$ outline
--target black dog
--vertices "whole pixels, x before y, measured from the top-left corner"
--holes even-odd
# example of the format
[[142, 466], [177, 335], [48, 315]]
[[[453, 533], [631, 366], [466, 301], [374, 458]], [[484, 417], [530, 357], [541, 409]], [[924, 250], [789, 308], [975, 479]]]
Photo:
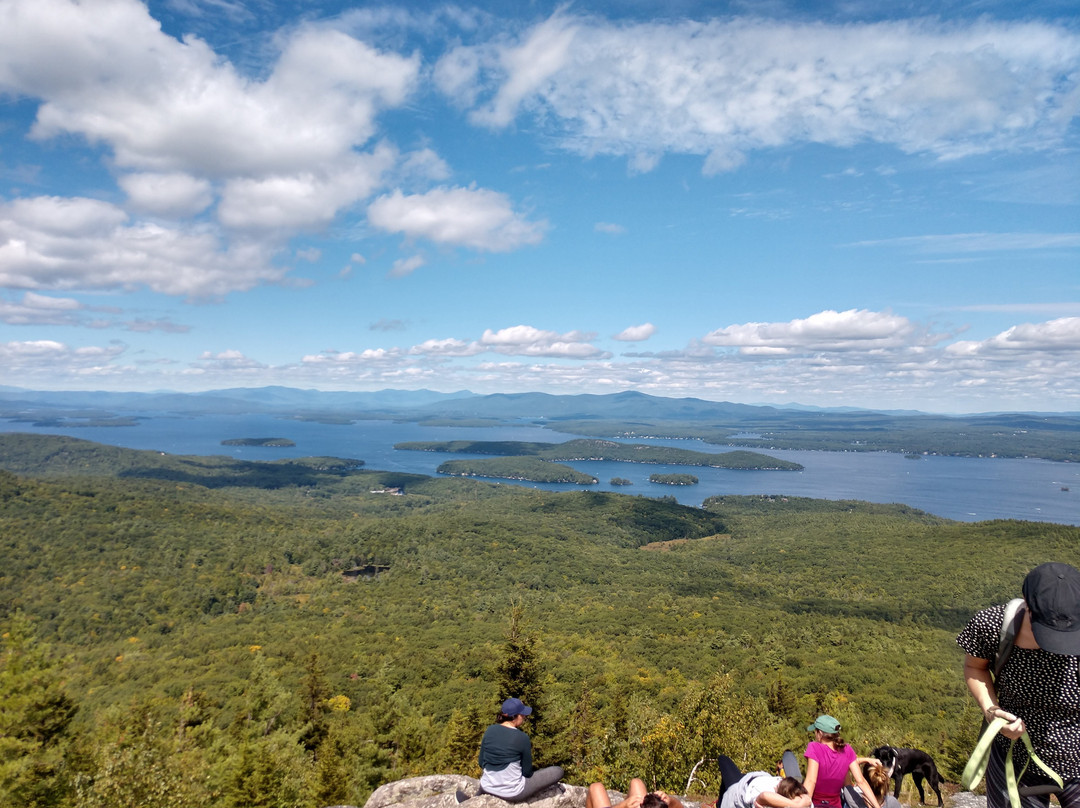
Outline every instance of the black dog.
[[940, 787], [943, 781], [931, 756], [923, 751], [911, 748], [899, 748], [888, 746], [881, 746], [873, 750], [871, 756], [879, 760], [889, 775], [895, 780], [894, 797], [899, 798], [903, 778], [905, 774], [911, 774], [919, 794], [920, 804], [926, 804], [923, 784], [924, 779], [937, 795], [939, 808], [943, 803]]

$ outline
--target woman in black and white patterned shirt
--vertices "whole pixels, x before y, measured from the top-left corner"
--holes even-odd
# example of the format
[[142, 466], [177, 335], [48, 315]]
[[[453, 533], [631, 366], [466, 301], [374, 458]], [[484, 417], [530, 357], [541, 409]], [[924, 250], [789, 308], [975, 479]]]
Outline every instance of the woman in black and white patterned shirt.
[[[1063, 808], [1080, 808], [1080, 570], [1063, 563], [1047, 563], [1033, 569], [1024, 580], [1025, 613], [1012, 650], [995, 683], [988, 666], [997, 652], [1006, 608], [1002, 604], [977, 612], [956, 640], [967, 653], [964, 666], [966, 684], [988, 722], [999, 716], [1010, 720], [995, 740], [986, 773], [987, 808], [1006, 808], [1008, 801], [1004, 769], [1010, 738], [1018, 738], [1026, 729], [1038, 757], [1065, 780], [1065, 789], [1057, 796]], [[1020, 781], [1021, 787], [1051, 783], [1037, 767], [1031, 764]], [[1023, 808], [1047, 808], [1049, 795], [1022, 795]], [[1015, 769], [1018, 773], [1029, 759], [1025, 747], [1018, 743], [1013, 752]]]

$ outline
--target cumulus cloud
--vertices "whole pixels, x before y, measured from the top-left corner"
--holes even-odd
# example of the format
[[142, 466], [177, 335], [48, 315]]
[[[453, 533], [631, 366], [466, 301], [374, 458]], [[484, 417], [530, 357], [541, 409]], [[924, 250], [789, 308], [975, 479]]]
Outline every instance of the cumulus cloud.
[[197, 38], [175, 39], [163, 33], [144, 5], [134, 0], [102, 0], [88, 4], [67, 0], [13, 0], [6, 4], [6, 20], [0, 35], [0, 87], [43, 100], [33, 131], [41, 139], [68, 132], [110, 145], [118, 165], [156, 171], [183, 171], [202, 176], [279, 174], [307, 170], [314, 164], [333, 163], [373, 136], [377, 111], [402, 104], [414, 85], [419, 69], [418, 58], [381, 52], [336, 30], [304, 26], [286, 39], [277, 63], [263, 81], [246, 78]]
[[1028, 323], [1015, 326], [984, 341], [961, 341], [948, 346], [945, 351], [953, 356], [996, 358], [1012, 358], [1037, 354], [1072, 354], [1080, 356], [1080, 317], [1068, 317], [1035, 324]]
[[[71, 133], [111, 149], [115, 166], [133, 171], [118, 178], [134, 211], [168, 217], [192, 216], [211, 206], [220, 185], [219, 220], [228, 227], [242, 229], [312, 228], [325, 226], [344, 208], [370, 195], [399, 155], [385, 143], [363, 152], [376, 132], [378, 113], [401, 105], [417, 85], [420, 57], [382, 52], [340, 31], [309, 24], [282, 36], [279, 56], [262, 79], [246, 76], [193, 35], [179, 41], [165, 34], [143, 4], [132, 0], [99, 0], [91, 4], [66, 0], [13, 0], [5, 4], [5, 24], [0, 27], [0, 90], [42, 99], [31, 134], [41, 140]], [[409, 156], [406, 171], [444, 177], [447, 166], [428, 149]]]
[[45, 382], [47, 388], [52, 386], [57, 379], [86, 379], [121, 375], [124, 369], [114, 364], [125, 352], [125, 346], [121, 345], [73, 347], [55, 340], [32, 340], [0, 343], [0, 365], [10, 377], [19, 378], [24, 384]]
[[613, 337], [617, 341], [635, 342], [642, 341], [649, 339], [656, 331], [656, 327], [651, 323], [645, 323], [641, 325], [628, 327]]
[[130, 206], [136, 211], [174, 218], [188, 217], [200, 213], [213, 203], [212, 185], [208, 180], [178, 172], [168, 173], [133, 173], [120, 176], [118, 183], [128, 196]]
[[889, 313], [854, 309], [842, 312], [824, 311], [803, 319], [774, 323], [761, 323], [755, 322], [733, 325], [710, 332], [701, 339], [704, 344], [717, 347], [736, 348], [743, 353], [772, 354], [786, 354], [809, 351], [867, 351], [901, 347], [910, 344], [917, 327], [906, 318]]
[[610, 353], [603, 351], [590, 343], [596, 338], [596, 333], [573, 331], [562, 334], [525, 325], [519, 325], [494, 331], [490, 329], [485, 330], [479, 342], [484, 347], [497, 352], [510, 355], [579, 358], [577, 359], [608, 357]]
[[626, 24], [559, 13], [512, 39], [458, 46], [441, 59], [434, 74], [443, 91], [466, 102], [474, 121], [500, 129], [529, 114], [568, 150], [587, 155], [604, 154], [628, 157], [634, 170], [650, 170], [664, 153], [703, 155], [705, 174], [736, 168], [750, 151], [808, 142], [844, 147], [871, 140], [908, 152], [950, 158], [996, 150], [1053, 148], [1061, 143], [1075, 111], [1080, 61], [1080, 34], [1049, 23], [980, 21], [963, 24], [926, 20], [852, 24], [788, 23], [752, 18]]
[[199, 357], [195, 366], [202, 372], [210, 371], [215, 372], [224, 371], [242, 373], [265, 370], [268, 366], [263, 363], [248, 357], [240, 351], [233, 349], [217, 352], [205, 351]]
[[26, 291], [19, 302], [0, 298], [0, 321], [12, 325], [73, 325], [79, 322], [79, 312], [84, 308], [80, 302], [71, 298], [60, 298], [41, 295]]
[[379, 197], [368, 207], [368, 220], [374, 226], [390, 233], [401, 233], [410, 238], [424, 238], [443, 245], [467, 247], [481, 251], [504, 252], [540, 242], [547, 223], [529, 221], [514, 210], [508, 196], [485, 188], [440, 187], [426, 193], [407, 195], [399, 191]]
[[199, 298], [215, 297], [282, 279], [285, 270], [269, 265], [270, 255], [264, 246], [239, 241], [224, 249], [218, 236], [210, 229], [198, 226], [170, 228], [152, 223], [131, 221], [123, 210], [106, 202], [81, 198], [35, 197], [0, 205], [0, 287], [33, 290], [131, 290], [144, 287], [156, 292]]

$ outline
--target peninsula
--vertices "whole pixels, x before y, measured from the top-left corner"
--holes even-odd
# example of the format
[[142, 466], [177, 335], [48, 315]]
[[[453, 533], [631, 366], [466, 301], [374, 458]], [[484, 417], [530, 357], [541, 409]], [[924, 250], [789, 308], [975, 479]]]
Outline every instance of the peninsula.
[[607, 461], [753, 470], [802, 470], [803, 466], [763, 454], [742, 450], [712, 453], [643, 444], [628, 444], [598, 439], [578, 439], [561, 443], [488, 441], [406, 442], [395, 444], [394, 449], [417, 451], [495, 455], [515, 457], [535, 457], [543, 460], [557, 462], [584, 461]]

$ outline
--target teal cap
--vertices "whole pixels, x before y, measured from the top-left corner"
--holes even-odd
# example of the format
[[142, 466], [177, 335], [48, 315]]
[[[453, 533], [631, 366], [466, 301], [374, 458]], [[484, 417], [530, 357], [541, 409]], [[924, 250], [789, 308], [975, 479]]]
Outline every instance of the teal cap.
[[827, 734], [834, 734], [839, 732], [841, 728], [839, 721], [835, 718], [824, 714], [817, 717], [816, 721], [807, 727], [808, 731], [820, 730]]

